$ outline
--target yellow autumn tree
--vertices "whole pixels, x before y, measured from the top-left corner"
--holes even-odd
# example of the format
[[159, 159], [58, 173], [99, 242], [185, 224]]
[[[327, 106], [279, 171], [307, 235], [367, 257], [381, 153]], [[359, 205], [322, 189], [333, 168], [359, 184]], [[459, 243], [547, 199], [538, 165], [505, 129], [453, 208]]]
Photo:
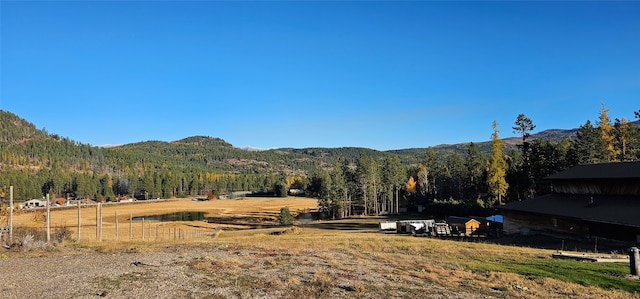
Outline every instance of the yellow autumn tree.
[[615, 138], [613, 132], [613, 127], [610, 120], [608, 116], [608, 109], [606, 109], [604, 103], [601, 103], [601, 107], [599, 115], [599, 121], [598, 123], [600, 131], [601, 139], [603, 140], [606, 150], [604, 159], [608, 162], [616, 162], [619, 152], [619, 151], [614, 145]]
[[405, 185], [405, 189], [406, 189], [408, 193], [415, 193], [416, 189], [416, 183], [413, 177], [411, 176]]
[[506, 180], [506, 171], [507, 165], [502, 153], [502, 140], [498, 138], [497, 122], [494, 120], [492, 124], [493, 132], [491, 146], [491, 155], [489, 161], [487, 184], [492, 195], [498, 200], [498, 204], [502, 205], [502, 199], [506, 193], [509, 186]]

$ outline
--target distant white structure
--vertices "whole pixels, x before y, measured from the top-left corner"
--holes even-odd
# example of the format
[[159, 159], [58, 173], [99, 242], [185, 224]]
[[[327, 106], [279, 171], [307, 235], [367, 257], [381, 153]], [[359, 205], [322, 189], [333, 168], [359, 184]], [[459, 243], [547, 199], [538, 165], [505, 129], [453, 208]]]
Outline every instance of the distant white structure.
[[23, 203], [25, 204], [20, 205], [20, 208], [33, 208], [46, 207], [46, 199], [32, 199], [25, 202]]
[[305, 193], [304, 189], [289, 189], [289, 194], [293, 196], [297, 196], [304, 195]]
[[381, 222], [380, 221], [379, 226], [380, 231], [392, 231], [395, 233], [397, 229], [397, 225], [396, 222]]

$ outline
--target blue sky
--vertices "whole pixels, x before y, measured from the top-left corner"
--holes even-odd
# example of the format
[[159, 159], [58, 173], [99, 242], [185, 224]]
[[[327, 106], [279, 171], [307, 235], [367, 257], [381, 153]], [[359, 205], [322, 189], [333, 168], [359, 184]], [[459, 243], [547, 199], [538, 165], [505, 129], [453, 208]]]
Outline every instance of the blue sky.
[[601, 101], [609, 110], [609, 117], [633, 120], [640, 103], [640, 2], [340, 2], [90, 1], [0, 1], [0, 109], [17, 114], [49, 132], [94, 145], [119, 144], [150, 140], [172, 141], [199, 134], [222, 138], [236, 146], [273, 147], [331, 147], [354, 146], [386, 150], [490, 140], [492, 120], [497, 120], [501, 137], [515, 136], [511, 127], [519, 113], [525, 113], [537, 126], [535, 132], [550, 128], [571, 129], [597, 118]]

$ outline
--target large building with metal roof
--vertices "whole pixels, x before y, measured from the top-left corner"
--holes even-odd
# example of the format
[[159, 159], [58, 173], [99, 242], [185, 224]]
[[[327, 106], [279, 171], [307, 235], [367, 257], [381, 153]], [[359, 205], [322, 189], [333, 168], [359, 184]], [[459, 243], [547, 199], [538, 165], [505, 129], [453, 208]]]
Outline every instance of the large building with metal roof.
[[577, 166], [552, 175], [546, 178], [552, 184], [552, 193], [527, 200], [508, 204], [502, 207], [504, 219], [504, 230], [506, 234], [525, 233], [538, 233], [586, 238], [599, 237], [640, 243], [640, 162], [620, 162], [616, 163], [587, 164]]

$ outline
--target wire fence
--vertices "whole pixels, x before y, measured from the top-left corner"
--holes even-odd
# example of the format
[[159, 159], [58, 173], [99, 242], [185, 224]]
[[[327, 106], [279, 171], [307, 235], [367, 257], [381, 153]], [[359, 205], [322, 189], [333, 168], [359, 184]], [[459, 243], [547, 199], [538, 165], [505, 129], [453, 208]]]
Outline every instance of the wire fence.
[[[10, 198], [9, 207], [3, 212], [0, 223], [0, 240], [5, 247], [45, 245], [67, 241], [76, 242], [109, 242], [132, 241], [176, 241], [208, 237], [217, 235], [219, 228], [212, 233], [210, 228], [186, 227], [177, 223], [169, 222], [161, 222], [152, 218], [135, 216], [131, 213], [119, 216], [117, 210], [111, 215], [103, 215], [103, 204], [82, 204], [77, 201], [77, 216], [73, 224], [67, 223], [74, 220], [68, 218], [62, 219], [53, 219], [51, 215], [49, 195], [47, 195], [45, 208], [41, 208], [25, 210], [15, 210], [13, 204], [13, 187], [10, 187]], [[14, 213], [29, 213], [31, 220], [29, 224], [22, 224], [14, 227]], [[109, 217], [110, 222], [103, 222], [105, 216]], [[91, 216], [95, 212], [95, 219]]]

